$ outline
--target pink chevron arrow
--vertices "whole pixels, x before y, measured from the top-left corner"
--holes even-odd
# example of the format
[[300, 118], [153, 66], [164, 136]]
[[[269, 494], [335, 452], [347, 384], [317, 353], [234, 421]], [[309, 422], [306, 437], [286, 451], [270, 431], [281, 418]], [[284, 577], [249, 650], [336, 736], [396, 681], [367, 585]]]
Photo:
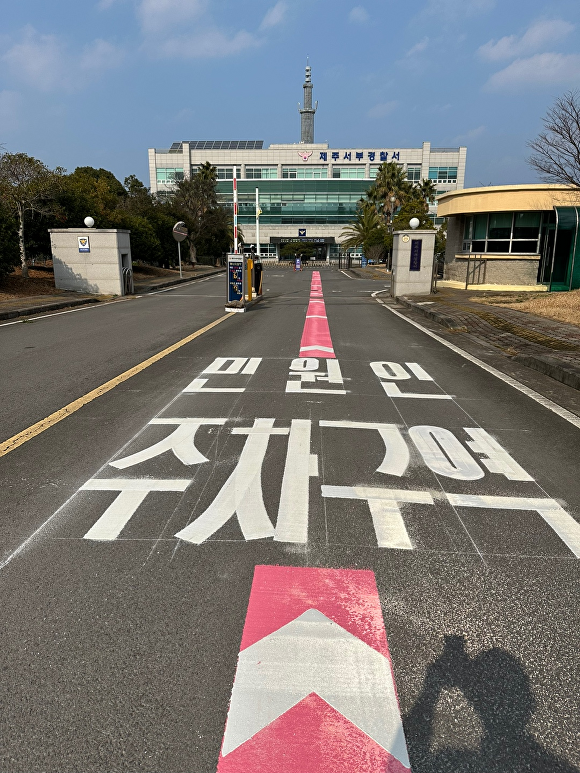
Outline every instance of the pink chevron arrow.
[[254, 579], [217, 773], [269, 773], [273, 770], [289, 773], [330, 773], [339, 770], [345, 773], [409, 773], [410, 768], [379, 601], [373, 572], [365, 571], [257, 566]]

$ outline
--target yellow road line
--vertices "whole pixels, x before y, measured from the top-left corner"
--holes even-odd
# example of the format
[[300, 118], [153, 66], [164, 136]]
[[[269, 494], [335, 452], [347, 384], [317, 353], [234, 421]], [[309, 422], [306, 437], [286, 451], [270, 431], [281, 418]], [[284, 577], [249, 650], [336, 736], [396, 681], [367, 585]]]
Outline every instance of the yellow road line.
[[93, 390], [0, 444], [0, 457], [8, 453], [56, 424], [79, 409], [160, 360], [234, 315], [226, 314], [225, 315], [144, 361]]

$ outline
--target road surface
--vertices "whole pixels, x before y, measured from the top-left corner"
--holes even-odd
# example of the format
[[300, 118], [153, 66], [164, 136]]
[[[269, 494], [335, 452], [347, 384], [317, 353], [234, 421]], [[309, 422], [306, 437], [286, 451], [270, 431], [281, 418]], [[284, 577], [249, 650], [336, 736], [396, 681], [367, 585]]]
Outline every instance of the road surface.
[[[408, 319], [381, 293], [381, 283], [352, 279], [343, 272], [271, 270], [264, 275], [267, 299], [246, 314], [223, 315], [223, 276], [140, 298], [0, 327], [4, 364], [0, 412], [3, 445], [1, 534], [2, 686], [0, 769], [10, 773], [144, 771], [163, 773], [361, 772], [572, 771], [580, 770], [579, 631], [580, 483], [578, 477], [579, 418], [501, 373]], [[49, 416], [48, 426], [27, 429]]]

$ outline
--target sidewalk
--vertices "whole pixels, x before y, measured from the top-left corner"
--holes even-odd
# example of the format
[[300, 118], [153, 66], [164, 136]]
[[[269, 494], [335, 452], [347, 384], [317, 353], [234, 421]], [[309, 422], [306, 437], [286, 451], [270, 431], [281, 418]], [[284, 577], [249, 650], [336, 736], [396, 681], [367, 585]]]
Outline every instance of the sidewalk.
[[[478, 295], [477, 291], [445, 287], [433, 295], [398, 297], [398, 302], [444, 326], [452, 332], [465, 333], [477, 340], [500, 351], [503, 355], [518, 363], [539, 371], [575, 389], [580, 389], [580, 327], [526, 312], [470, 300]], [[482, 297], [506, 296], [506, 291], [480, 293]]]
[[[116, 296], [102, 295], [98, 296], [60, 290], [55, 290], [54, 294], [46, 294], [5, 299], [0, 301], [0, 320], [16, 319], [22, 317], [103, 302], [115, 300]], [[170, 278], [166, 276], [156, 277], [152, 276], [134, 281], [134, 296], [125, 296], [128, 298], [191, 281], [195, 279], [201, 279], [217, 273], [224, 273], [226, 268], [216, 268], [209, 266], [199, 266], [198, 268], [184, 272], [183, 278]]]

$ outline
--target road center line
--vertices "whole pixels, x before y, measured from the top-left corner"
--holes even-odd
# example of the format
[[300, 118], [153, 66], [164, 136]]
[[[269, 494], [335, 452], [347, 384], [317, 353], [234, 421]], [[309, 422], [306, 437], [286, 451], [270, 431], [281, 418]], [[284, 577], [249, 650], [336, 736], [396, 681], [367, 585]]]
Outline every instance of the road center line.
[[513, 378], [491, 366], [476, 357], [447, 341], [431, 331], [392, 308], [376, 297], [377, 302], [384, 306], [389, 311], [461, 356], [525, 395], [544, 407], [567, 421], [575, 427], [580, 428], [580, 418], [564, 408]]
[[209, 324], [156, 354], [84, 395], [0, 444], [0, 457], [5, 455], [34, 437], [45, 431], [98, 397], [106, 393], [125, 381], [192, 341], [230, 317], [232, 315], [226, 314]]

